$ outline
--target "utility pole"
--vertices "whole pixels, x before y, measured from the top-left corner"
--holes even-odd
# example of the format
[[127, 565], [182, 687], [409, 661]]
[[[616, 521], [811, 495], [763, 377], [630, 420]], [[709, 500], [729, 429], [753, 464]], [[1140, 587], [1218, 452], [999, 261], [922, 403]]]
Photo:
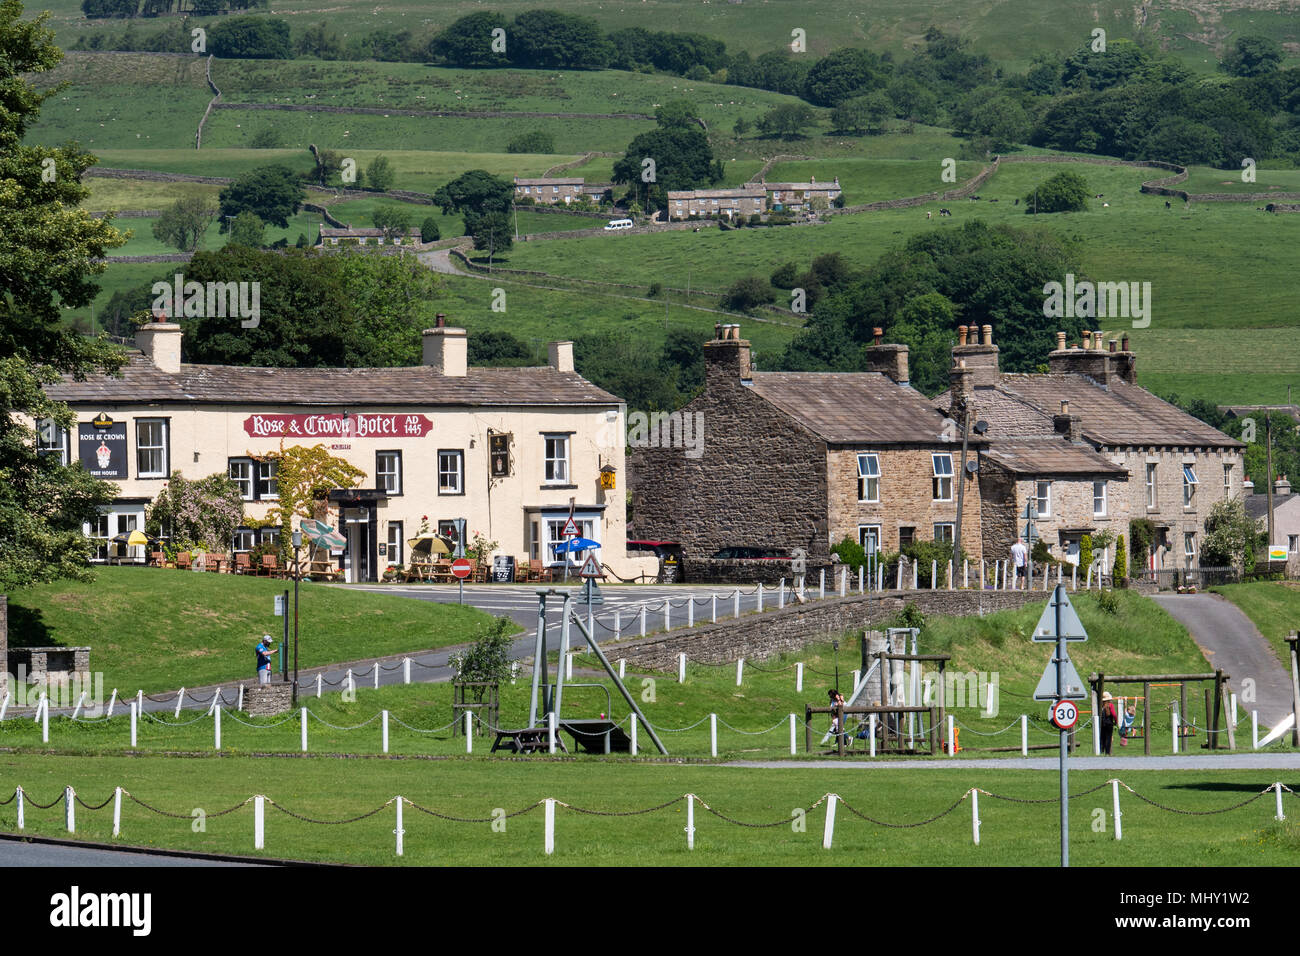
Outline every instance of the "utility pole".
[[1274, 542], [1275, 527], [1274, 522], [1274, 493], [1273, 469], [1271, 455], [1271, 412], [1265, 411], [1266, 439], [1266, 457], [1267, 531], [1268, 539], [1266, 543], [1266, 548], [1271, 549]]

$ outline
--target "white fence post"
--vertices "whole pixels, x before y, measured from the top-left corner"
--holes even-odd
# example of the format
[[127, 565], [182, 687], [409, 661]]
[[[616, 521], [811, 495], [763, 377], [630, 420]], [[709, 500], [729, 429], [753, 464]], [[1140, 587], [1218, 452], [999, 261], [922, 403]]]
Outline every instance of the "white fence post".
[[185, 694], [185, 687], [182, 687], [178, 693], [174, 715], [174, 719], [179, 719], [180, 712], [182, 708]]
[[948, 560], [947, 567], [946, 586], [948, 590], [954, 590], [954, 569], [953, 560]]
[[716, 623], [717, 619], [717, 596], [716, 592], [711, 594], [711, 623]]
[[824, 599], [825, 597], [825, 568], [821, 568], [819, 571], [819, 598]]
[[688, 627], [693, 628], [694, 626], [694, 597], [688, 594], [686, 602], [688, 623]]
[[119, 785], [114, 792], [113, 825], [112, 834], [114, 838], [120, 836], [121, 818], [121, 805], [122, 789]]
[[1175, 707], [1172, 713], [1172, 750], [1173, 754], [1179, 753], [1179, 713]]
[[880, 591], [884, 590], [883, 585], [883, 565], [877, 562], [876, 573], [877, 579], [876, 586], [876, 590]]
[[316, 698], [320, 700], [322, 693], [322, 674], [318, 673], [316, 677]]
[[1071, 579], [1071, 591], [1077, 591], [1077, 580], [1078, 564], [1072, 564]]
[[553, 755], [556, 751], [557, 737], [557, 726], [556, 715], [554, 711], [550, 711], [547, 716], [548, 718], [548, 752]]
[[937, 560], [932, 559], [931, 566], [931, 576], [930, 589], [933, 590], [938, 588], [937, 577]]
[[1020, 719], [1021, 725], [1021, 744], [1022, 756], [1028, 756], [1028, 750], [1027, 715], [1022, 714]]
[[863, 594], [865, 579], [865, 564], [858, 566], [858, 592]]
[[626, 660], [622, 658], [618, 659], [618, 671], [620, 680], [625, 679], [625, 672]]
[[1093, 712], [1094, 718], [1092, 722], [1094, 756], [1101, 756], [1100, 726], [1101, 722], [1099, 718], [1100, 713], [1098, 700], [1094, 691], [1092, 696]]
[[911, 586], [912, 590], [918, 590], [919, 574], [919, 562], [914, 561], [911, 562], [912, 574], [912, 579]]
[[255, 849], [264, 849], [264, 840], [265, 832], [264, 823], [265, 819], [264, 808], [265, 797], [259, 794], [254, 797], [254, 828], [255, 832], [254, 837]]
[[139, 713], [143, 714], [143, 694], [142, 690], [138, 690], [136, 695], [137, 703], [138, 707], [137, 708]]
[[379, 673], [380, 669], [378, 660], [373, 663], [373, 690], [379, 690]]
[[760, 581], [757, 585], [757, 611], [761, 614], [764, 610], [764, 584]]
[[739, 587], [734, 591], [733, 598], [734, 611], [733, 616], [737, 618], [740, 616], [741, 608], [741, 593]]
[[86, 693], [84, 690], [80, 695], [76, 704], [71, 719], [76, 720], [80, 713], [86, 697]]
[[546, 797], [544, 805], [544, 814], [545, 818], [544, 827], [544, 848], [546, 856], [554, 853], [555, 837], [555, 799]]
[[802, 692], [803, 684], [803, 662], [796, 662], [796, 693]]
[[346, 679], [347, 689], [350, 695], [355, 699], [355, 682], [352, 670], [349, 668], [346, 672]]
[[137, 704], [133, 701], [130, 706], [130, 745], [133, 749], [137, 747], [137, 723], [138, 719]]
[[471, 710], [466, 710], [464, 716], [464, 733], [466, 741], [466, 754], [472, 753], [473, 730], [473, 714]]
[[796, 729], [797, 719], [795, 714], [791, 713], [789, 717], [790, 754], [793, 756], [797, 754], [797, 746]]
[[1229, 698], [1230, 704], [1231, 722], [1235, 730], [1235, 728], [1238, 721], [1237, 716], [1237, 697], [1236, 693], [1230, 693]]
[[717, 757], [717, 715], [713, 713], [709, 714], [710, 722], [710, 751], [711, 757]]
[[396, 799], [396, 824], [395, 828], [396, 844], [396, 855], [400, 857], [404, 855], [403, 797], [399, 795]]
[[[10, 700], [10, 696], [8, 692], [5, 692], [2, 702], [0, 700], [0, 721], [4, 720], [8, 705]], [[110, 717], [111, 715], [111, 703], [110, 705]]]
[[308, 737], [307, 720], [308, 710], [304, 705], [300, 712], [301, 736], [301, 752], [308, 752]]
[[876, 732], [877, 714], [871, 713], [868, 720], [869, 726], [869, 756], [876, 757]]
[[969, 558], [963, 558], [963, 578], [962, 589], [969, 589]]
[[403, 659], [403, 683], [409, 685], [411, 682], [411, 659], [408, 657]]
[[832, 846], [833, 841], [837, 795], [832, 793], [827, 795], [827, 805], [822, 844], [824, 850], [830, 850]]
[[980, 590], [984, 590], [986, 578], [986, 566], [985, 561], [982, 557], [980, 561], [979, 580], [979, 586]]
[[861, 671], [857, 669], [852, 670], [853, 684], [853, 694], [856, 694], [860, 685]]
[[49, 714], [50, 702], [48, 698], [43, 696], [41, 703], [41, 712], [42, 738], [44, 743], [49, 743]]
[[785, 582], [783, 576], [779, 582], [778, 607], [779, 609], [783, 609], [785, 605]]
[[736, 666], [736, 686], [738, 687], [742, 686], [743, 676], [744, 661], [743, 657], [737, 659]]
[[979, 793], [978, 789], [972, 788], [971, 792], [972, 800], [972, 818], [973, 840], [975, 845], [978, 846], [980, 842], [980, 831], [979, 802], [978, 804]]
[[686, 672], [686, 654], [682, 651], [678, 656], [678, 682], [684, 684]]
[[25, 817], [24, 794], [20, 785], [16, 790], [16, 801], [17, 829], [21, 830], [25, 829]]
[[1119, 783], [1118, 779], [1112, 779], [1112, 785], [1113, 807], [1114, 833], [1116, 841], [1122, 840], [1121, 811], [1119, 797]]
[[947, 717], [947, 728], [948, 750], [950, 757], [955, 757], [955, 738], [954, 717], [950, 713]]
[[242, 683], [239, 685], [238, 692], [237, 705], [236, 709], [243, 711], [244, 686]]
[[221, 734], [221, 708], [217, 707], [213, 712], [214, 720], [214, 749], [220, 751], [222, 747]]
[[639, 614], [640, 637], [646, 637], [646, 619], [647, 609], [644, 602], [640, 605]]
[[621, 640], [621, 614], [620, 609], [616, 608], [614, 610], [614, 627], [615, 641]]
[[694, 845], [695, 830], [694, 821], [694, 794], [687, 794], [687, 818], [686, 829], [688, 850], [694, 850]]
[[1253, 749], [1259, 749], [1258, 716], [1258, 712], [1252, 709], [1251, 717]]
[[1279, 781], [1274, 784], [1273, 789], [1275, 790], [1276, 802], [1276, 820], [1281, 821], [1285, 819], [1282, 803], [1282, 785]]
[[71, 786], [65, 786], [65, 819], [67, 832], [71, 833], [75, 833], [76, 829], [75, 816], [75, 792]]
[[565, 667], [565, 674], [566, 680], [572, 680], [573, 674], [573, 663], [574, 653], [570, 652], [566, 654]]
[[839, 595], [843, 597], [847, 595], [848, 581], [848, 569], [846, 565], [841, 567]]
[[664, 630], [666, 631], [671, 630], [670, 616], [671, 600], [667, 597], [664, 598]]
[[629, 715], [630, 719], [629, 727], [630, 731], [630, 756], [636, 756], [638, 752], [638, 721], [635, 711]]
[[389, 753], [389, 711], [385, 709], [381, 714], [382, 738], [382, 753]]

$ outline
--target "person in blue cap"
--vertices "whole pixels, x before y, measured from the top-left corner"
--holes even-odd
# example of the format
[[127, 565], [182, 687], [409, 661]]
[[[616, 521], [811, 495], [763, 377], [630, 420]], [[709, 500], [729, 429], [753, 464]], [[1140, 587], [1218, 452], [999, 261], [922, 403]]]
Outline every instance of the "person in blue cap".
[[271, 656], [279, 651], [271, 649], [272, 639], [269, 634], [264, 634], [256, 647], [257, 675], [259, 684], [269, 684], [271, 680]]

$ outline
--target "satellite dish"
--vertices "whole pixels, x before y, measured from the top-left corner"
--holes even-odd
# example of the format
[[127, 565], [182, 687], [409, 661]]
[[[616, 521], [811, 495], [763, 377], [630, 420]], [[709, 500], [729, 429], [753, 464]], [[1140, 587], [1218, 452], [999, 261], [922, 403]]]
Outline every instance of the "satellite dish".
[[969, 475], [975, 475], [978, 471], [978, 465], [977, 461], [972, 459], [966, 463], [965, 468]]

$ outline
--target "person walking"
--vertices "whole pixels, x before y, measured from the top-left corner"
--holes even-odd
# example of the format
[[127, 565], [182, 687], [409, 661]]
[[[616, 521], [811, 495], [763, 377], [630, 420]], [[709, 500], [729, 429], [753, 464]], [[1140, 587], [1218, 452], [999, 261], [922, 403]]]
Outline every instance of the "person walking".
[[1028, 550], [1024, 544], [1022, 539], [1018, 537], [1010, 550], [1012, 564], [1015, 570], [1015, 579], [1012, 583], [1012, 590], [1019, 590], [1021, 582], [1026, 576], [1028, 556]]
[[1101, 754], [1110, 756], [1112, 752], [1112, 740], [1114, 728], [1117, 722], [1117, 715], [1112, 696], [1109, 692], [1103, 692], [1101, 700], [1101, 710], [1098, 716], [1100, 723], [1100, 734]]
[[271, 648], [272, 640], [269, 634], [265, 633], [255, 649], [257, 666], [258, 685], [271, 683], [271, 656], [279, 652]]

